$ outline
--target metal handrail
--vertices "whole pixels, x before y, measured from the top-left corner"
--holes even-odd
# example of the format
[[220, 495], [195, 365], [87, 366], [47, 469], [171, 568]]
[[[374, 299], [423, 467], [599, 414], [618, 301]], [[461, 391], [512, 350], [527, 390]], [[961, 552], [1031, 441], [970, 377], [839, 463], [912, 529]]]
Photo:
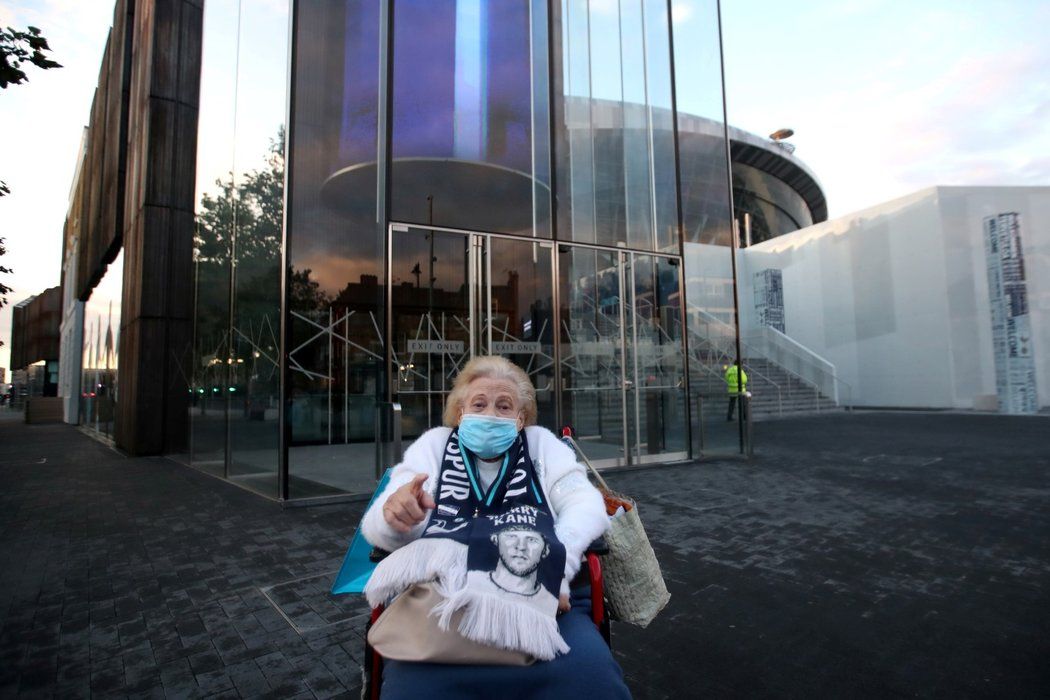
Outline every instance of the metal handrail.
[[[828, 374], [834, 390], [834, 395], [828, 397], [835, 405], [843, 405], [838, 390], [839, 383], [845, 387], [849, 396], [847, 407], [852, 406], [852, 385], [838, 377], [834, 370], [834, 364], [810, 350], [785, 334], [781, 333], [775, 329], [769, 328], [768, 330], [784, 338], [789, 343], [820, 359], [830, 367], [831, 371], [824, 369], [819, 371]], [[741, 346], [745, 357], [762, 357], [774, 363], [787, 374], [817, 391], [820, 396], [825, 396], [823, 389], [818, 383], [803, 376], [777, 361], [769, 357], [769, 353], [762, 351], [752, 343], [742, 339]], [[732, 333], [733, 327], [710, 313], [694, 307], [690, 311], [697, 314], [707, 324], [722, 329], [727, 341]], [[689, 333], [708, 343], [725, 357], [730, 357], [729, 353], [717, 347], [714, 342], [693, 329], [689, 329]], [[795, 354], [793, 358], [809, 366], [815, 366], [810, 360]], [[779, 387], [777, 383], [764, 376], [767, 381]], [[819, 399], [816, 407], [820, 410]]]
[[[748, 382], [752, 373], [761, 380], [771, 385], [776, 390], [777, 398], [777, 415], [782, 417], [783, 413], [782, 407], [783, 405], [782, 393], [783, 394], [780, 384], [769, 378], [757, 370], [750, 370]], [[720, 382], [725, 383], [724, 375], [714, 370], [705, 363], [699, 362], [690, 362], [690, 368], [697, 368], [702, 371], [706, 371]]]
[[[843, 385], [848, 391], [850, 401], [846, 403], [851, 404], [852, 394], [852, 387], [850, 383], [838, 377], [834, 364], [787, 335], [774, 328], [764, 326], [761, 331], [761, 337], [768, 342], [770, 336], [777, 339], [777, 343], [787, 344], [802, 351], [816, 360], [810, 359], [797, 352], [791, 354], [792, 360], [801, 364], [812, 368], [817, 372], [826, 376], [831, 381], [833, 394], [829, 398], [834, 402], [841, 405], [841, 398], [838, 394], [838, 384]], [[757, 351], [751, 354], [762, 356], [775, 363], [786, 372], [806, 384], [813, 387], [819, 392], [826, 395], [825, 389], [812, 379], [805, 377], [791, 369], [787, 364], [773, 359], [768, 352]], [[749, 348], [755, 349], [753, 343], [745, 341]], [[783, 349], [782, 345], [778, 345], [778, 349]]]

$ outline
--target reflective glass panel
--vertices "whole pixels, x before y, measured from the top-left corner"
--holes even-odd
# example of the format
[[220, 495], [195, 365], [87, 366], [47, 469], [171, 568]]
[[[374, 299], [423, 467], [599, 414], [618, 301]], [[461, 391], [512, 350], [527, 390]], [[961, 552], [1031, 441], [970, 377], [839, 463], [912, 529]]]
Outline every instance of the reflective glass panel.
[[221, 477], [227, 474], [227, 415], [229, 403], [230, 313], [230, 292], [232, 249], [239, 196], [234, 177], [235, 105], [239, 24], [237, 3], [207, 3], [204, 16], [195, 206], [194, 275], [194, 344], [190, 378], [190, 464]]
[[740, 451], [739, 423], [725, 419], [728, 398], [724, 370], [735, 358], [736, 320], [733, 287], [732, 219], [721, 76], [721, 51], [719, 39], [718, 6], [716, 0], [700, 0], [692, 4], [691, 11], [676, 13], [673, 18], [674, 52], [682, 202], [689, 379], [693, 418], [694, 449], [698, 455]]
[[624, 309], [621, 302], [623, 281], [619, 252], [561, 246], [559, 252], [561, 317], [562, 421], [573, 428], [588, 459], [609, 464], [618, 464], [624, 462], [627, 427], [624, 355], [625, 330]]
[[[121, 312], [121, 301], [123, 274], [123, 251], [108, 267], [102, 279], [92, 291], [91, 296], [84, 305], [83, 328], [83, 344], [80, 401], [80, 424], [111, 438], [114, 434], [114, 421], [118, 396], [117, 375]], [[47, 369], [41, 364], [40, 371]]]
[[397, 221], [427, 223], [464, 229], [547, 235], [546, 215], [537, 205], [545, 205], [548, 198], [536, 193], [549, 186], [546, 166], [536, 167], [549, 159], [542, 145], [548, 137], [534, 138], [534, 130], [546, 131], [546, 73], [534, 70], [534, 61], [546, 65], [545, 15], [542, 4], [524, 0], [400, 0], [396, 2], [394, 24], [392, 218]]
[[624, 277], [632, 286], [630, 301], [630, 333], [627, 344], [632, 382], [628, 396], [633, 403], [629, 410], [633, 432], [630, 436], [635, 461], [642, 462], [654, 457], [664, 460], [687, 457], [688, 431], [685, 401], [685, 374], [681, 316], [678, 260], [662, 257], [634, 254], [628, 259]]
[[396, 391], [403, 410], [403, 436], [410, 441], [429, 428], [441, 425], [445, 399], [459, 370], [472, 355], [471, 342], [477, 335], [477, 328], [472, 325], [480, 312], [476, 278], [476, 262], [472, 260], [474, 241], [469, 235], [420, 229], [392, 232], [392, 353], [397, 372]]
[[341, 0], [296, 3], [292, 114], [289, 135], [289, 181], [287, 231], [286, 321], [289, 330], [286, 352], [289, 494], [291, 499], [351, 492], [370, 492], [374, 485], [376, 396], [386, 391], [382, 385], [385, 289], [384, 252], [386, 228], [376, 224], [376, 178], [379, 60], [379, 0]]
[[553, 430], [557, 428], [554, 400], [554, 342], [557, 334], [554, 327], [553, 308], [552, 243], [513, 240], [497, 237], [486, 237], [483, 241], [482, 275], [485, 298], [482, 303], [485, 320], [482, 325], [482, 353], [504, 356], [524, 369], [536, 389], [537, 423]]
[[563, 0], [558, 7], [561, 35], [557, 55], [560, 66], [556, 86], [555, 132], [559, 197], [559, 239], [677, 253], [677, 203], [671, 91], [671, 61], [666, 3], [625, 0], [616, 3]]
[[196, 195], [194, 342], [190, 379], [191, 464], [271, 497], [278, 496], [280, 271], [283, 212], [287, 54], [288, 15], [286, 5], [243, 3], [208, 3], [204, 20]]
[[229, 479], [271, 497], [278, 497], [279, 432], [280, 265], [284, 211], [285, 134], [288, 16], [286, 5], [241, 1], [234, 162], [237, 199], [233, 260], [228, 367], [229, 421]]
[[538, 423], [555, 428], [553, 394], [552, 245], [546, 242], [518, 240], [493, 236], [394, 226], [391, 236], [392, 264], [392, 353], [397, 374], [395, 391], [403, 412], [403, 434], [406, 444], [427, 429], [443, 424], [443, 410], [456, 376], [472, 354], [503, 355], [523, 368], [537, 389]]
[[678, 193], [676, 185], [676, 159], [674, 136], [674, 122], [670, 41], [666, 2], [643, 1], [642, 19], [645, 33], [645, 54], [647, 102], [649, 106], [648, 123], [651, 154], [651, 161], [654, 249], [680, 255], [678, 229]]
[[597, 240], [595, 227], [594, 144], [594, 131], [592, 124], [591, 78], [589, 45], [590, 23], [587, 0], [562, 0], [559, 19], [562, 32], [558, 45], [560, 64], [555, 63], [554, 70], [558, 71], [555, 96], [556, 180], [558, 184], [558, 238], [592, 243]]

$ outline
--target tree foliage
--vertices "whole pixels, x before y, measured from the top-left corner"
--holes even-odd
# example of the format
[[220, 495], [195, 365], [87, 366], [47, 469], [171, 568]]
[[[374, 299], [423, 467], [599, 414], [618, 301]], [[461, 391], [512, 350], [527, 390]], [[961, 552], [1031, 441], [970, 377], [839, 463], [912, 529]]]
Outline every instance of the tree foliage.
[[28, 62], [43, 70], [63, 67], [45, 54], [51, 50], [46, 39], [37, 27], [29, 26], [25, 32], [8, 27], [0, 31], [0, 89], [5, 89], [10, 85], [17, 85], [28, 81], [28, 77], [22, 68], [23, 63]]
[[[265, 157], [266, 167], [244, 173], [236, 181], [232, 172], [215, 181], [216, 191], [202, 195], [198, 211], [194, 255], [200, 269], [228, 270], [231, 258], [236, 262], [236, 297], [239, 302], [238, 317], [248, 313], [248, 305], [255, 303], [265, 310], [270, 300], [279, 303], [281, 248], [282, 242], [285, 132], [283, 126], [272, 141]], [[292, 271], [289, 281], [292, 307], [306, 311], [321, 308], [331, 300], [310, 277], [312, 270]]]
[[333, 300], [321, 289], [318, 281], [311, 279], [312, 270], [308, 268], [300, 270], [292, 270], [289, 280], [289, 302], [293, 310], [304, 312], [320, 310], [326, 308]]
[[[202, 357], [211, 353], [224, 356], [233, 351], [233, 345], [242, 342], [244, 333], [254, 338], [264, 328], [279, 329], [281, 251], [283, 216], [285, 132], [283, 126], [271, 141], [263, 159], [265, 166], [236, 175], [232, 172], [216, 180], [214, 190], [202, 195], [197, 210], [194, 253], [197, 270], [197, 345]], [[231, 339], [231, 328], [239, 332]]]
[[236, 183], [232, 172], [215, 181], [217, 191], [202, 196], [198, 211], [195, 244], [195, 258], [198, 262], [225, 264], [235, 255], [238, 267], [262, 264], [268, 267], [280, 259], [280, 252], [283, 210], [284, 158], [284, 128], [272, 139], [265, 158], [266, 168], [245, 172]]

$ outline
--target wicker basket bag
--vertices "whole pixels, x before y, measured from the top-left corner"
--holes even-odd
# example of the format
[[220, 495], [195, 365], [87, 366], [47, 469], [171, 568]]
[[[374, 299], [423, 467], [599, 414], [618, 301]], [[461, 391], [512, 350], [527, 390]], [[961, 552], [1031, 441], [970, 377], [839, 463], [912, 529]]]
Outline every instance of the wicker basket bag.
[[610, 528], [604, 536], [609, 552], [601, 557], [605, 592], [614, 619], [643, 627], [647, 626], [667, 604], [670, 598], [654, 551], [645, 532], [635, 500], [612, 490], [586, 457], [573, 438], [565, 435], [566, 442], [572, 446], [590, 470], [605, 501], [607, 513], [610, 517]]

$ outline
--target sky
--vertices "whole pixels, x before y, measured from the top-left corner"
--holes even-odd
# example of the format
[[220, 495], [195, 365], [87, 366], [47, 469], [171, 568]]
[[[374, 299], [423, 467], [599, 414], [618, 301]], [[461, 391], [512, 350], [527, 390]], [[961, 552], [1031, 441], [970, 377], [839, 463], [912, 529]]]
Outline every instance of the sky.
[[[722, 0], [722, 18], [729, 123], [762, 136], [784, 127], [795, 129], [796, 155], [815, 172], [825, 191], [833, 218], [933, 185], [1050, 185], [1050, 44], [1043, 35], [1050, 24], [1050, 0]], [[2, 279], [15, 290], [7, 298], [12, 304], [59, 283], [62, 234], [70, 187], [113, 10], [113, 0], [9, 0], [0, 6], [0, 26], [40, 26], [64, 68], [43, 72], [30, 67], [28, 83], [0, 91], [0, 176], [13, 192], [0, 200], [0, 232], [9, 250], [0, 263], [15, 270]], [[0, 366], [7, 368], [11, 305], [0, 311]], [[708, 0], [674, 0], [676, 17], [695, 15]], [[234, 8], [234, 0], [207, 0]], [[279, 16], [281, 1], [267, 0]]]

